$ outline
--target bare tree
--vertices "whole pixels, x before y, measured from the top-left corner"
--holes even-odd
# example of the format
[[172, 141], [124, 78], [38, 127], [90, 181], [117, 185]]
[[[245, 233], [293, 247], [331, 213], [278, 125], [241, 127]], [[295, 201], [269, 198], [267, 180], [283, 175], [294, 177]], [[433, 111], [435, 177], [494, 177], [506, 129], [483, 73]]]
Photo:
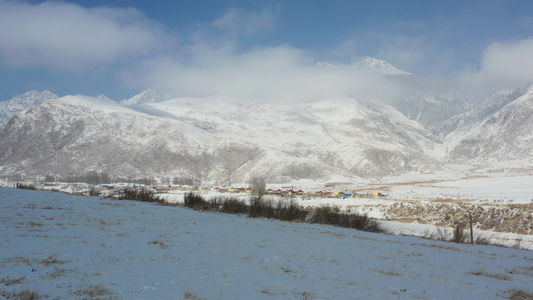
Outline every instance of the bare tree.
[[250, 184], [254, 194], [260, 197], [264, 196], [266, 193], [266, 180], [264, 177], [258, 176], [253, 176], [250, 181]]

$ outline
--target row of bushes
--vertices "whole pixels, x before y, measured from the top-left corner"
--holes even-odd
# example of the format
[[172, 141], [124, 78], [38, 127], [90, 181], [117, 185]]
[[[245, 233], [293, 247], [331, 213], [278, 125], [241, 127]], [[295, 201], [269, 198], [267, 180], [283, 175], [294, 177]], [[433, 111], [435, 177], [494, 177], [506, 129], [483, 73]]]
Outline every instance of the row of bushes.
[[246, 214], [251, 218], [265, 218], [276, 219], [286, 221], [305, 221], [313, 223], [332, 225], [340, 227], [350, 228], [372, 232], [384, 232], [378, 221], [369, 218], [366, 214], [362, 214], [342, 212], [337, 208], [329, 207], [324, 207], [316, 208], [311, 215], [310, 210], [302, 209], [294, 199], [276, 201], [259, 197], [251, 198], [249, 205], [246, 201], [233, 197], [214, 197], [208, 201], [200, 195], [196, 193], [191, 192], [184, 195], [184, 206], [198, 210], [208, 210], [217, 211], [234, 214]]
[[122, 200], [131, 200], [135, 201], [148, 202], [160, 204], [164, 204], [165, 200], [162, 198], [158, 196], [153, 192], [146, 190], [130, 189], [126, 189], [124, 190], [119, 192], [117, 196], [113, 199]]
[[16, 183], [16, 188], [19, 189], [36, 190], [36, 189], [35, 185], [30, 184]]

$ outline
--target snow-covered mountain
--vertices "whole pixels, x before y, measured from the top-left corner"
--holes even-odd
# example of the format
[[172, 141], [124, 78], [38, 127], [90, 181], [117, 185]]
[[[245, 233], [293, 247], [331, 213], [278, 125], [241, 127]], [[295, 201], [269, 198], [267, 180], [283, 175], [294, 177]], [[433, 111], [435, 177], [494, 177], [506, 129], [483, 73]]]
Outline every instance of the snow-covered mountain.
[[[300, 99], [296, 101], [240, 100], [220, 97], [172, 99], [151, 88], [119, 104], [105, 97], [69, 96], [44, 102], [20, 114], [15, 115], [0, 127], [0, 172], [6, 176], [25, 175], [58, 175], [62, 177], [75, 176], [94, 170], [118, 177], [176, 177], [215, 181], [222, 184], [246, 180], [255, 175], [265, 176], [269, 182], [288, 182], [301, 179], [320, 181], [363, 181], [411, 172], [430, 173], [447, 167], [448, 163], [473, 164], [483, 162], [533, 161], [533, 122], [533, 86], [525, 86], [512, 91], [478, 96], [462, 92], [457, 80], [442, 78], [422, 78], [389, 68], [387, 62], [366, 58], [351, 66], [322, 65], [322, 67], [361, 68], [365, 66], [387, 69], [391, 80], [403, 87], [403, 93], [394, 101], [383, 102], [343, 97], [309, 101]], [[58, 98], [50, 92], [48, 98]]]
[[[491, 161], [533, 159], [533, 86], [530, 86], [528, 90], [521, 96], [517, 99], [507, 104], [494, 113], [488, 115], [480, 124], [469, 131], [466, 135], [459, 139], [455, 138], [457, 142], [449, 154], [452, 159], [459, 159], [469, 161]], [[517, 93], [511, 93], [511, 98], [515, 97]]]
[[370, 178], [439, 168], [439, 163], [431, 157], [435, 142], [430, 132], [389, 106], [362, 102], [351, 99], [329, 99], [322, 102], [276, 105], [261, 102], [245, 103], [216, 98], [200, 99], [176, 99], [157, 103], [143, 104], [151, 114], [138, 111], [106, 99], [81, 96], [69, 96], [47, 102], [11, 119], [0, 133], [0, 167], [5, 174], [23, 173], [27, 175], [57, 174], [61, 176], [93, 170], [104, 171], [114, 176], [185, 176], [199, 180], [211, 179], [223, 183], [245, 180], [255, 174], [265, 175], [271, 183], [307, 178], [321, 181], [338, 176], [350, 178]]
[[124, 105], [138, 105], [146, 103], [154, 103], [163, 101], [171, 99], [172, 97], [168, 95], [165, 95], [153, 88], [152, 88], [145, 90], [129, 99], [122, 100], [120, 103]]
[[343, 64], [334, 64], [327, 62], [320, 62], [316, 64], [319, 66], [325, 68], [355, 69], [356, 70], [365, 70], [374, 72], [385, 75], [413, 75], [395, 67], [386, 61], [373, 58], [366, 56], [360, 60], [349, 65]]
[[58, 98], [58, 96], [47, 90], [41, 92], [37, 91], [29, 91], [21, 95], [16, 96], [11, 99], [7, 101], [0, 102], [0, 124], [7, 122], [11, 117], [18, 113], [22, 113], [26, 111], [31, 108], [36, 106], [47, 100], [54, 99]]

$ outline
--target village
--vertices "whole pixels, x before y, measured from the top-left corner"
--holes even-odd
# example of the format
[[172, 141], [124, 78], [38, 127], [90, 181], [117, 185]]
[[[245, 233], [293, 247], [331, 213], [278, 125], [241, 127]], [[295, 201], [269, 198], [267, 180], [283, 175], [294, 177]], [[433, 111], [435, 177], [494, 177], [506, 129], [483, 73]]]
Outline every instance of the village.
[[[73, 182], [40, 182], [31, 184], [36, 189], [58, 191], [75, 194], [90, 195], [106, 197], [112, 198], [127, 189], [142, 190], [160, 194], [193, 192], [206, 193], [218, 193], [227, 195], [242, 196], [254, 194], [253, 188], [249, 187], [202, 186], [165, 184], [149, 185], [134, 183], [105, 183], [93, 185], [87, 183]], [[329, 190], [315, 190], [305, 191], [294, 186], [283, 186], [278, 188], [272, 187], [265, 190], [265, 195], [286, 198], [292, 198], [297, 197], [303, 200], [315, 198], [334, 198], [338, 199], [357, 198], [386, 198], [390, 194], [379, 191], [370, 191], [340, 190], [340, 188]]]
[[[115, 184], [102, 184], [92, 187], [102, 194], [107, 194], [119, 191], [125, 189], [141, 189], [150, 191], [159, 194], [171, 193], [179, 191], [184, 192], [205, 192], [209, 191], [224, 194], [241, 195], [254, 194], [252, 187], [231, 187], [209, 186], [175, 185], [154, 185], [148, 186], [141, 184], [136, 184], [119, 183]], [[297, 196], [303, 199], [316, 198], [343, 198], [341, 199], [360, 197], [386, 197], [389, 195], [381, 192], [367, 192], [345, 191], [328, 191], [320, 190], [306, 191], [290, 186], [291, 187], [271, 188], [266, 189], [265, 194], [280, 197], [293, 197]]]

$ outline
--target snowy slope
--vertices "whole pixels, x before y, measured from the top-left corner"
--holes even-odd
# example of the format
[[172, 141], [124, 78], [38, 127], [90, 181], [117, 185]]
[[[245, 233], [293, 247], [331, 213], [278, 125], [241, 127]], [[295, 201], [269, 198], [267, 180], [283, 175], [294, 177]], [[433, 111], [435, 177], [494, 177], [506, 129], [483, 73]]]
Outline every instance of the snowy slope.
[[[16, 116], [7, 124], [5, 130], [0, 133], [0, 162], [5, 170], [16, 170], [33, 174], [72, 174], [83, 173], [89, 170], [108, 171], [115, 175], [126, 176], [141, 176], [141, 174], [162, 173], [170, 170], [181, 162], [177, 161], [181, 155], [186, 155], [192, 149], [196, 150], [209, 144], [210, 140], [202, 131], [178, 121], [152, 117], [128, 108], [108, 99], [82, 96], [69, 96], [46, 102], [23, 115]], [[173, 149], [175, 145], [179, 145], [180, 154]]]
[[177, 207], [166, 207], [137, 202], [103, 200], [93, 197], [72, 196], [61, 193], [0, 189], [0, 238], [3, 242], [0, 248], [1, 285], [2, 294], [9, 298], [24, 290], [38, 293], [40, 298], [55, 299], [85, 298], [138, 299], [464, 299], [504, 299], [520, 292], [527, 298], [533, 296], [533, 252], [499, 247], [462, 245], [409, 237], [368, 233], [322, 225], [284, 222], [213, 213], [204, 213]]
[[0, 102], [0, 124], [7, 122], [11, 117], [17, 113], [22, 113], [26, 111], [31, 108], [36, 106], [47, 100], [59, 98], [54, 94], [46, 90], [41, 92], [37, 91], [29, 91], [21, 95], [16, 96], [11, 99], [7, 101]]
[[524, 95], [506, 105], [500, 110], [491, 115], [459, 140], [450, 153], [451, 159], [458, 159], [479, 160], [483, 161], [490, 160], [498, 161], [503, 160], [514, 160], [527, 158], [531, 159], [533, 155], [533, 86], [531, 86]]
[[[170, 114], [178, 119], [205, 130], [225, 140], [244, 141], [265, 150], [266, 159], [259, 162], [259, 172], [267, 172], [287, 174], [288, 178], [294, 178], [299, 176], [294, 169], [309, 167], [313, 171], [325, 173], [334, 172], [366, 177], [371, 176], [380, 176], [394, 172], [396, 167], [400, 171], [417, 169], [417, 166], [433, 162], [425, 156], [424, 150], [429, 155], [434, 143], [429, 132], [388, 106], [361, 102], [353, 99], [329, 99], [322, 101], [271, 104], [263, 102], [237, 102], [227, 99], [210, 98], [206, 99], [179, 99], [151, 104], [152, 111], [157, 110]], [[375, 151], [397, 157], [399, 161], [397, 165], [391, 161], [376, 161]], [[412, 159], [412, 164], [405, 163], [415, 151], [420, 157]], [[382, 168], [373, 170], [376, 165]]]
[[51, 171], [62, 175], [91, 170], [105, 171], [117, 176], [124, 174], [152, 176], [175, 176], [179, 174], [199, 177], [203, 180], [229, 181], [233, 179], [244, 181], [255, 173], [264, 174], [270, 181], [275, 182], [304, 178], [327, 179], [337, 174], [348, 178], [375, 177], [412, 171], [438, 168], [438, 164], [431, 156], [435, 143], [430, 132], [387, 105], [367, 103], [346, 98], [326, 99], [322, 101], [285, 103], [245, 102], [222, 98], [180, 99], [130, 106], [121, 105], [107, 99], [78, 96], [69, 96], [48, 102], [12, 120], [0, 134], [0, 162], [7, 173], [15, 171], [41, 175]]

